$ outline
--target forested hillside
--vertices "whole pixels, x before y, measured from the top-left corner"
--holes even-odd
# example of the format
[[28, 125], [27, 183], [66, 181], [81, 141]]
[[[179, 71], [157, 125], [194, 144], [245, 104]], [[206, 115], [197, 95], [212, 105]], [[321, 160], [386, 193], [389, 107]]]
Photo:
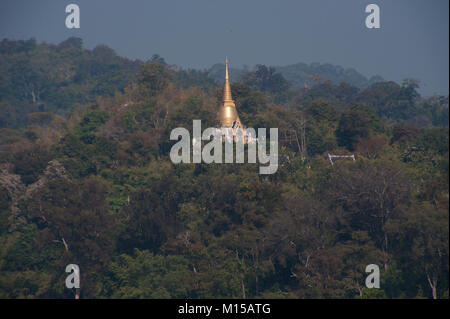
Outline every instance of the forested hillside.
[[[0, 298], [74, 298], [74, 291], [65, 288], [65, 265], [78, 264], [81, 271], [81, 298], [449, 298], [449, 163], [448, 96], [420, 97], [414, 80], [406, 80], [402, 83], [373, 81], [364, 90], [348, 83], [319, 80], [309, 87], [299, 87], [277, 69], [262, 65], [243, 73], [231, 88], [241, 120], [248, 127], [279, 128], [280, 166], [274, 175], [258, 175], [259, 164], [173, 164], [169, 158], [171, 130], [177, 127], [191, 128], [193, 119], [201, 119], [203, 128], [217, 125], [217, 115], [222, 97], [222, 84], [212, 79], [208, 71], [184, 70], [167, 64], [162, 57], [156, 56], [145, 63], [119, 57], [108, 47], [100, 46], [92, 50], [83, 49], [80, 39], [72, 38], [57, 45], [27, 41], [1, 41], [0, 51]], [[365, 266], [378, 264], [381, 271], [381, 289], [365, 289]], [[326, 154], [355, 155], [356, 160], [341, 160], [330, 164]]]
[[[291, 82], [294, 87], [310, 87], [321, 81], [330, 81], [335, 84], [340, 84], [341, 82], [345, 82], [360, 89], [364, 89], [377, 82], [384, 82], [383, 78], [379, 76], [373, 76], [369, 79], [362, 75], [352, 68], [345, 68], [327, 63], [312, 63], [308, 64], [304, 63], [299, 63], [291, 65], [274, 67], [274, 71], [278, 72]], [[224, 76], [224, 64], [216, 64], [207, 70], [210, 77], [219, 81], [223, 80]], [[239, 81], [244, 74], [250, 70], [246, 69], [232, 68], [231, 80]]]
[[91, 51], [83, 48], [81, 38], [71, 38], [56, 45], [45, 43], [37, 44], [34, 39], [23, 41], [10, 41], [5, 39], [0, 42], [0, 127], [19, 127], [28, 124], [27, 114], [34, 112], [55, 112], [62, 114], [70, 112], [75, 106], [94, 101], [96, 95], [113, 95], [117, 91], [122, 91], [133, 80], [141, 62], [133, 61], [117, 56], [113, 50], [103, 45], [98, 46]]

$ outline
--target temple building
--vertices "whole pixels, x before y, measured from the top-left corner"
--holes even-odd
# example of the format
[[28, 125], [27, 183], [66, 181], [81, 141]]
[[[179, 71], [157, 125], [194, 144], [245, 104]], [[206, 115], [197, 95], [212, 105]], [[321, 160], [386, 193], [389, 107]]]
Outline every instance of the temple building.
[[244, 143], [248, 142], [247, 141], [246, 132], [245, 128], [242, 124], [237, 111], [236, 106], [232, 98], [231, 89], [229, 81], [228, 60], [226, 57], [225, 62], [225, 79], [223, 97], [223, 103], [220, 109], [219, 114], [219, 119], [222, 129], [230, 130], [232, 131], [234, 140], [236, 140], [236, 134], [238, 129], [242, 129], [244, 138]]

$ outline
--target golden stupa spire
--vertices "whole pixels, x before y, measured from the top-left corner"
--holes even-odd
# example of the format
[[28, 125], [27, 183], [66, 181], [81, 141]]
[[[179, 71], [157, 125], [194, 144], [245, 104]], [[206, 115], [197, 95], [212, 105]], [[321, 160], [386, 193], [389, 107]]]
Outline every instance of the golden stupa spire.
[[225, 62], [225, 78], [223, 98], [223, 105], [219, 113], [220, 122], [223, 127], [231, 127], [237, 125], [235, 124], [241, 125], [240, 121], [231, 93], [231, 89], [229, 81], [228, 60], [226, 57]]
[[228, 60], [226, 57], [225, 62], [225, 81], [224, 88], [223, 101], [226, 102], [231, 102], [233, 101], [232, 98], [230, 85], [229, 80], [228, 64]]
[[225, 61], [225, 68], [226, 66], [225, 75], [225, 80], [228, 80], [229, 79], [228, 68], [228, 59], [226, 56]]

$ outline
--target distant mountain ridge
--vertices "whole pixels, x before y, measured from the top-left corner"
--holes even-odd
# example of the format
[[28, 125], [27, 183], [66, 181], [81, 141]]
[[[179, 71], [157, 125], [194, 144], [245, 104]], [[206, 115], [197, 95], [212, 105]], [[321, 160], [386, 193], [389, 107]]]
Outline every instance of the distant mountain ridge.
[[[370, 77], [369, 79], [352, 68], [345, 68], [341, 66], [328, 63], [313, 63], [307, 64], [302, 62], [285, 66], [275, 66], [276, 71], [282, 74], [287, 80], [291, 82], [294, 87], [310, 87], [318, 81], [328, 80], [335, 84], [340, 84], [341, 82], [345, 82], [360, 89], [364, 89], [377, 82], [383, 82], [384, 80], [381, 76], [377, 75]], [[223, 81], [225, 65], [219, 62], [208, 69], [208, 75], [212, 78], [218, 81]], [[244, 73], [252, 70], [248, 70], [236, 68], [230, 68], [230, 77], [232, 81], [238, 81]]]

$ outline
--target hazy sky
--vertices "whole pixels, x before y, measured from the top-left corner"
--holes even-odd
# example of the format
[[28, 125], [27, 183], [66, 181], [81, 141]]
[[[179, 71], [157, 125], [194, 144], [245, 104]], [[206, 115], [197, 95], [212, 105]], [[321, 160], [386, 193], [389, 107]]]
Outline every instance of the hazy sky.
[[[50, 1], [0, 0], [0, 39], [6, 38], [19, 40], [33, 37], [40, 41], [58, 43], [72, 36], [81, 37], [88, 48], [92, 48], [99, 44], [105, 44], [115, 49], [119, 55], [146, 60], [156, 53], [164, 57], [169, 64], [203, 69], [223, 60], [226, 54], [232, 66], [263, 64], [270, 65], [285, 65], [301, 62], [327, 62], [353, 68], [368, 77], [378, 74], [386, 79], [401, 82], [402, 78], [410, 77], [420, 79], [423, 94], [448, 94], [449, 80], [449, 0], [443, 0], [340, 0], [229, 0], [225, 1], [209, 0], [85, 0], [69, 1], [59, 0]], [[365, 25], [365, 6], [371, 3], [378, 4], [381, 10], [381, 29], [367, 29]], [[65, 6], [71, 3], [79, 4], [81, 14], [81, 29], [67, 29], [65, 25]]]

